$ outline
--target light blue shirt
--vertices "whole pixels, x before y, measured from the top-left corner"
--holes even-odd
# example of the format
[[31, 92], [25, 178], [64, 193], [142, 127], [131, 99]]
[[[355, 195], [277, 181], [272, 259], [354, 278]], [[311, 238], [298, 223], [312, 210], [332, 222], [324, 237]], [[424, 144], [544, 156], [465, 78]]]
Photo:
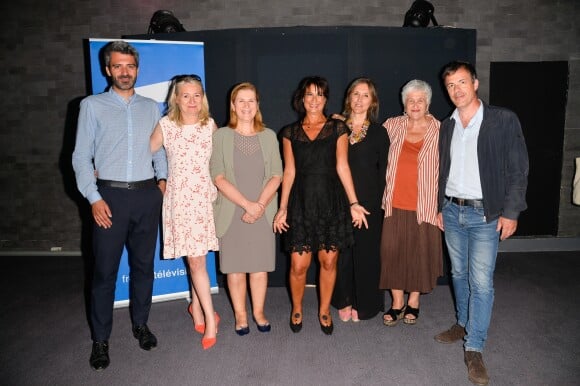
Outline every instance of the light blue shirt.
[[450, 151], [451, 157], [451, 163], [449, 176], [446, 187], [445, 193], [447, 196], [468, 199], [482, 199], [483, 195], [482, 192], [478, 161], [477, 143], [483, 117], [483, 104], [480, 99], [480, 105], [476, 113], [464, 128], [456, 108], [451, 117], [455, 122]]
[[72, 163], [76, 174], [77, 186], [82, 195], [92, 204], [101, 199], [96, 182], [95, 170], [99, 179], [129, 182], [146, 180], [154, 177], [158, 179], [167, 178], [167, 159], [163, 148], [153, 155], [150, 150], [150, 137], [160, 118], [159, 107], [154, 100], [135, 94], [127, 101], [111, 89], [107, 92], [86, 97], [81, 103], [78, 123], [75, 149], [72, 156]]

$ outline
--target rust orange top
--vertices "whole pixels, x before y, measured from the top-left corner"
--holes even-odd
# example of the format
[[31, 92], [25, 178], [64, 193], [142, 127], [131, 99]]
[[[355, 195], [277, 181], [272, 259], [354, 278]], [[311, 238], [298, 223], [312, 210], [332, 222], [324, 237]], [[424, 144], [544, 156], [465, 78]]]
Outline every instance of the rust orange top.
[[424, 139], [414, 143], [405, 140], [404, 142], [399, 157], [395, 179], [393, 199], [393, 208], [416, 211], [417, 207], [418, 191], [418, 155], [423, 145]]

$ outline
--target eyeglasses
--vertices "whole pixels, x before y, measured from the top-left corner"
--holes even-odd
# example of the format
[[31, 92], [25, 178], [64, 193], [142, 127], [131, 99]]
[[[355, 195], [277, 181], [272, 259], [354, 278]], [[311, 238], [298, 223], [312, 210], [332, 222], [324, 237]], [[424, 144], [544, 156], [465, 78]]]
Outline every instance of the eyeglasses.
[[186, 75], [178, 75], [174, 76], [171, 80], [173, 85], [175, 85], [177, 83], [188, 80], [192, 80], [201, 82], [201, 78], [198, 75], [194, 74], [188, 74]]

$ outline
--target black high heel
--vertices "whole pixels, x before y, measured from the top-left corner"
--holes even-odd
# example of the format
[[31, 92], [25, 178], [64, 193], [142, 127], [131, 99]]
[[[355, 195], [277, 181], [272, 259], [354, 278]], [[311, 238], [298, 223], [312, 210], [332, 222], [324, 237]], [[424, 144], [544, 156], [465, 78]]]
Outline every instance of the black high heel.
[[[290, 327], [293, 333], [297, 333], [301, 331], [302, 327], [302, 318], [300, 313], [296, 313], [291, 317], [290, 322]], [[298, 323], [294, 323], [293, 320], [293, 319], [297, 319], [300, 318], [300, 320]]]
[[[331, 335], [333, 331], [333, 323], [331, 318], [330, 317], [330, 315], [321, 315], [319, 319], [320, 326], [323, 333], [327, 335]], [[327, 321], [330, 319], [330, 324], [326, 325], [323, 324], [322, 321]]]

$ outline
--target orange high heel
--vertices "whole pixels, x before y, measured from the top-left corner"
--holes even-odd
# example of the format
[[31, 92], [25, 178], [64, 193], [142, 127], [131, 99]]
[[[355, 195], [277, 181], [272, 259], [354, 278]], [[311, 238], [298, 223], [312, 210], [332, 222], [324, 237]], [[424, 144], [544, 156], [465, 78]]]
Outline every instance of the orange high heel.
[[[204, 334], [205, 332], [205, 323], [197, 324], [196, 325], [193, 319], [192, 303], [190, 303], [188, 307], [188, 312], [190, 315], [192, 319], [194, 326], [194, 330], [200, 334]], [[216, 323], [216, 334], [217, 332], [217, 328], [219, 324], [220, 320], [219, 314], [216, 312], [213, 314], [215, 315]]]
[[204, 350], [206, 350], [214, 346], [217, 342], [217, 338], [215, 337], [213, 338], [202, 338], [201, 343]]
[[194, 325], [194, 330], [199, 333], [202, 334], [205, 332], [205, 323], [197, 324], [196, 325], [193, 317], [192, 304], [191, 302], [188, 307], [188, 312], [190, 315], [192, 319], [192, 321]]
[[[203, 337], [201, 341], [202, 346], [204, 350], [206, 350], [214, 346], [217, 342], [217, 336], [213, 338], [207, 338]], [[220, 320], [219, 316], [216, 311], [214, 313], [216, 321], [216, 336], [218, 332], [218, 328]]]

